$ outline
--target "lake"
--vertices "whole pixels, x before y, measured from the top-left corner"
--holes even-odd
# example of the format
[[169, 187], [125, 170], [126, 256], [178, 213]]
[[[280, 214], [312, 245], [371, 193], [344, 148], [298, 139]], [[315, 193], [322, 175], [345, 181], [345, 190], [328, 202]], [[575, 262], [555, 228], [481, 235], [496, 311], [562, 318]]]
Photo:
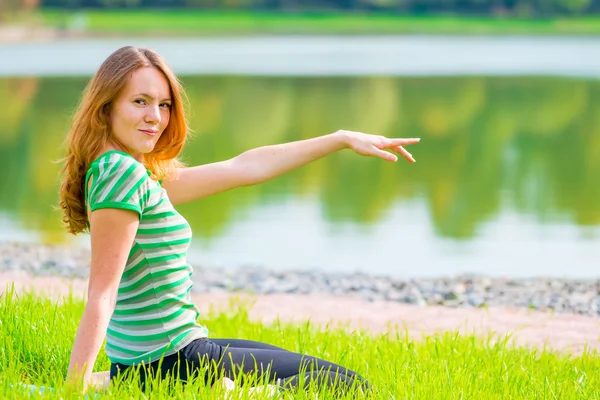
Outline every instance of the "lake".
[[[408, 148], [418, 163], [390, 163], [342, 151], [265, 184], [238, 189], [179, 207], [195, 232], [190, 259], [194, 264], [218, 268], [262, 266], [278, 270], [320, 269], [330, 271], [357, 271], [402, 277], [419, 277], [468, 273], [513, 277], [534, 276], [596, 277], [600, 216], [600, 83], [592, 74], [579, 76], [574, 71], [548, 76], [544, 73], [475, 74], [471, 71], [417, 76], [410, 74], [324, 73], [266, 74], [201, 71], [180, 76], [190, 97], [192, 137], [182, 156], [190, 166], [227, 159], [253, 147], [303, 139], [345, 128], [395, 137], [422, 137], [420, 144]], [[5, 166], [0, 182], [0, 239], [87, 246], [88, 236], [73, 239], [63, 231], [57, 205], [59, 160], [70, 116], [88, 79], [84, 71], [63, 76], [37, 70], [19, 75], [13, 72], [0, 79], [0, 158]], [[0, 60], [8, 52], [0, 46]]]

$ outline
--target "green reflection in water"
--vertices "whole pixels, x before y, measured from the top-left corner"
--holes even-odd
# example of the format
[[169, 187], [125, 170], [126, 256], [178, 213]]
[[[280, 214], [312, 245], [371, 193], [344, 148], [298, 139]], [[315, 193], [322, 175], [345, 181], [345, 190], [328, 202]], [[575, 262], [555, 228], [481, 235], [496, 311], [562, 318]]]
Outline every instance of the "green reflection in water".
[[[404, 201], [425, 202], [430, 220], [438, 236], [462, 239], [474, 238], [480, 225], [508, 208], [536, 218], [540, 224], [558, 219], [581, 226], [600, 225], [600, 121], [600, 82], [552, 78], [392, 78], [386, 77], [342, 78], [182, 77], [190, 98], [193, 134], [183, 158], [192, 165], [227, 159], [253, 147], [313, 137], [340, 129], [356, 130], [396, 137], [422, 137], [422, 143], [410, 149], [417, 159], [415, 166], [402, 162], [392, 164], [342, 151], [263, 185], [231, 191], [180, 207], [199, 237], [218, 238], [230, 224], [251, 214], [256, 206], [315, 196], [321, 203], [323, 218], [332, 224], [349, 221], [367, 227], [380, 221], [392, 206]], [[65, 239], [56, 205], [59, 165], [51, 162], [62, 157], [62, 145], [71, 114], [88, 79], [0, 79], [0, 156], [6, 169], [0, 181], [0, 212], [6, 213], [24, 228], [40, 231], [47, 242], [59, 242]]]

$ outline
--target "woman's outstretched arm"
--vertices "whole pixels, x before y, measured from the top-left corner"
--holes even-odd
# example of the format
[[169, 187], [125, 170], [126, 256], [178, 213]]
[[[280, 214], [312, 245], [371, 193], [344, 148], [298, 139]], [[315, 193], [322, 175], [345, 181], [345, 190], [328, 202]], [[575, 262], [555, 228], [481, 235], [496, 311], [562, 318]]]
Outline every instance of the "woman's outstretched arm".
[[416, 162], [411, 154], [406, 151], [403, 146], [416, 143], [420, 139], [392, 139], [381, 136], [343, 130], [330, 134], [310, 139], [275, 145], [261, 147], [247, 151], [229, 160], [215, 163], [179, 169], [174, 177], [163, 182], [163, 187], [167, 190], [171, 203], [176, 204], [190, 202], [211, 195], [239, 187], [252, 185], [264, 182], [337, 151], [348, 148], [361, 155], [378, 157], [388, 161], [397, 161], [397, 156], [390, 152], [384, 150], [388, 149], [398, 153], [410, 162]]
[[94, 211], [91, 215], [91, 265], [88, 289], [88, 296], [84, 311], [77, 332], [72, 350], [66, 384], [74, 389], [86, 389], [91, 382], [92, 371], [98, 354], [106, 334], [107, 327], [115, 306], [119, 284], [139, 223], [139, 217], [137, 213], [127, 210], [106, 208]]

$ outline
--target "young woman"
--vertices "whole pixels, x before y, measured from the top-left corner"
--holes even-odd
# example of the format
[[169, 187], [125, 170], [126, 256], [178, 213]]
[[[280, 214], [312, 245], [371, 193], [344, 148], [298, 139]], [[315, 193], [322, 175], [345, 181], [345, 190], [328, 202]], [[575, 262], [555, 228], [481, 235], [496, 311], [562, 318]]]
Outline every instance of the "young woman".
[[173, 206], [238, 187], [261, 183], [341, 149], [349, 148], [361, 155], [376, 156], [389, 161], [396, 161], [397, 157], [386, 149], [399, 153], [412, 163], [414, 159], [402, 146], [417, 143], [420, 139], [396, 139], [342, 130], [313, 139], [253, 149], [226, 161], [186, 168], [177, 159], [184, 146], [188, 130], [182, 102], [183, 90], [177, 78], [162, 58], [151, 50], [125, 47], [116, 51], [105, 60], [85, 90], [68, 137], [68, 152], [64, 163], [60, 200], [67, 228], [73, 235], [89, 229], [91, 240], [91, 264], [87, 303], [74, 341], [66, 383], [86, 387], [90, 383], [94, 364], [105, 337], [107, 354], [111, 362], [110, 378], [135, 366], [143, 366], [139, 373], [142, 385], [148, 373], [165, 377], [168, 372], [185, 382], [193, 372], [210, 371], [205, 377], [211, 384], [219, 373], [233, 380], [240, 370], [245, 374], [256, 374], [285, 386], [294, 387], [299, 381], [352, 386], [357, 383], [365, 389], [369, 384], [354, 372], [333, 363], [266, 344], [246, 340], [209, 338], [208, 329], [197, 322], [199, 313], [191, 299], [192, 269], [185, 259], [191, 236], [190, 226]]

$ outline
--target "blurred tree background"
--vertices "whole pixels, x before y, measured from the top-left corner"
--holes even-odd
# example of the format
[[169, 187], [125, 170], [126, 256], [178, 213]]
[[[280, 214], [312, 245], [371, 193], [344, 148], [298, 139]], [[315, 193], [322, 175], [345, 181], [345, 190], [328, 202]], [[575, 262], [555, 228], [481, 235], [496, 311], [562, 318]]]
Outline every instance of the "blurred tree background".
[[0, 15], [20, 10], [38, 7], [44, 8], [77, 9], [85, 8], [92, 9], [190, 9], [236, 11], [298, 13], [337, 12], [352, 13], [389, 13], [405, 15], [450, 15], [513, 17], [537, 17], [568, 16], [595, 13], [600, 12], [600, 0], [435, 0], [0, 0]]
[[305, 12], [332, 11], [359, 12], [390, 12], [406, 14], [439, 14], [448, 13], [470, 15], [537, 16], [571, 15], [587, 12], [596, 12], [600, 10], [600, 0], [444, 0], [41, 0], [41, 5], [47, 7], [78, 7], [101, 8], [188, 8], [260, 11]]

